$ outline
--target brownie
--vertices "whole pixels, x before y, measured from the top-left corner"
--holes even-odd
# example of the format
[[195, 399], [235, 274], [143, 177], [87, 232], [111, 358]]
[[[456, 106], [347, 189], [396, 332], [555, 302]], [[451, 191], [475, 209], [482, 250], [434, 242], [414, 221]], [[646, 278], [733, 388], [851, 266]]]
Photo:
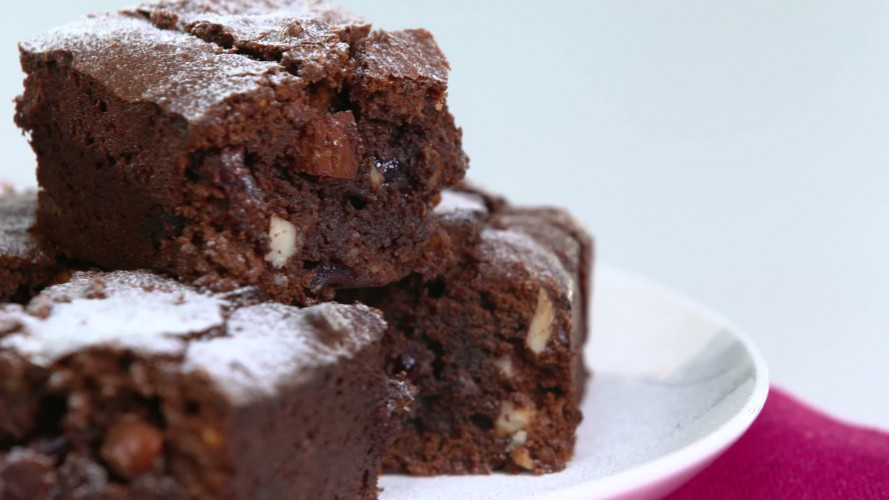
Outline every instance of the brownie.
[[0, 303], [12, 300], [26, 300], [39, 288], [49, 283], [62, 266], [57, 262], [55, 253], [35, 235], [31, 232], [37, 207], [37, 194], [33, 192], [16, 192], [10, 187], [0, 183]]
[[368, 308], [329, 303], [303, 309], [276, 303], [258, 302], [254, 292], [240, 291], [225, 295], [205, 293], [148, 272], [124, 271], [112, 273], [79, 272], [67, 283], [48, 288], [26, 305], [4, 305], [0, 314], [0, 499], [71, 498], [138, 499], [202, 498], [255, 499], [377, 498], [376, 483], [387, 440], [411, 398], [408, 385], [385, 376], [380, 341], [386, 326], [379, 313]]
[[380, 286], [435, 266], [424, 259], [447, 242], [445, 232], [431, 212], [442, 188], [458, 184], [468, 166], [460, 135], [445, 102], [449, 65], [430, 34], [424, 30], [372, 31], [369, 24], [344, 10], [319, 1], [274, 0], [252, 1], [185, 0], [148, 3], [122, 13], [89, 17], [19, 45], [26, 77], [24, 94], [17, 100], [16, 122], [28, 133], [37, 156], [41, 190], [38, 229], [69, 255], [111, 269], [156, 269], [223, 292], [242, 286], [258, 286], [279, 302], [309, 304], [329, 299], [339, 287]]
[[404, 373], [419, 391], [414, 414], [389, 450], [385, 470], [418, 475], [489, 473], [493, 471], [545, 473], [562, 470], [573, 455], [576, 429], [581, 420], [580, 403], [588, 377], [581, 352], [587, 336], [592, 243], [586, 232], [563, 210], [512, 208], [498, 199], [469, 192], [446, 192], [437, 213], [464, 247], [458, 263], [434, 280], [415, 275], [393, 285], [377, 289], [341, 292], [343, 300], [360, 301], [383, 310], [390, 327], [384, 341], [390, 373]]

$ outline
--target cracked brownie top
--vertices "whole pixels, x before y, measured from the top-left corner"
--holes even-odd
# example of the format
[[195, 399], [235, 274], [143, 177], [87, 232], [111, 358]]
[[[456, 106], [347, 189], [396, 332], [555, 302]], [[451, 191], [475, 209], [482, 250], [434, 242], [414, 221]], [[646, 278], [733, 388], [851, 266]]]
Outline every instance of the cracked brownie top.
[[380, 316], [368, 307], [328, 303], [304, 309], [279, 304], [258, 302], [254, 290], [246, 289], [226, 294], [215, 294], [192, 288], [170, 279], [145, 271], [119, 271], [114, 273], [76, 272], [68, 282], [48, 288], [25, 306], [11, 304], [0, 306], [0, 350], [12, 350], [36, 366], [49, 366], [68, 355], [94, 348], [110, 348], [179, 359], [186, 370], [206, 373], [237, 402], [273, 394], [279, 384], [299, 382], [300, 374], [311, 375], [317, 367], [350, 358], [362, 349], [380, 340], [385, 324]]
[[27, 74], [24, 93], [17, 101], [16, 123], [29, 133], [38, 159], [38, 177], [42, 189], [37, 219], [40, 232], [67, 255], [109, 269], [158, 269], [217, 291], [257, 285], [277, 301], [306, 304], [329, 300], [338, 288], [385, 285], [415, 272], [436, 272], [451, 250], [433, 211], [442, 189], [460, 183], [468, 166], [459, 130], [445, 103], [449, 65], [430, 34], [424, 30], [373, 31], [368, 23], [340, 8], [314, 1], [225, 1], [193, 0], [147, 3], [120, 13], [91, 16], [21, 44], [21, 62]]

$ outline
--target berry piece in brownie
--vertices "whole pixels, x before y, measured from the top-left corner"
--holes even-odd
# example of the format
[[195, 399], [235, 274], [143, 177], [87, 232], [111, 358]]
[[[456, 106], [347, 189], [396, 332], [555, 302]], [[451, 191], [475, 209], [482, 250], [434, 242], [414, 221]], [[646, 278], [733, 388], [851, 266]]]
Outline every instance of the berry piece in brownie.
[[12, 300], [26, 300], [39, 288], [49, 283], [62, 266], [57, 262], [55, 254], [37, 237], [31, 231], [34, 224], [37, 205], [37, 194], [33, 192], [16, 192], [0, 182], [0, 303]]
[[220, 291], [254, 284], [278, 301], [308, 304], [331, 298], [336, 288], [386, 285], [426, 266], [422, 255], [446, 242], [432, 209], [442, 188], [458, 183], [468, 164], [461, 147], [461, 134], [445, 104], [449, 65], [430, 34], [424, 30], [372, 31], [367, 23], [343, 10], [318, 1], [272, 0], [264, 2], [187, 0], [150, 3], [117, 15], [90, 17], [21, 44], [21, 62], [27, 74], [24, 93], [17, 101], [16, 122], [29, 133], [37, 158], [41, 193], [37, 227], [69, 255], [112, 269], [159, 269]]
[[592, 261], [591, 237], [562, 210], [512, 208], [497, 200], [468, 192], [446, 192], [437, 213], [464, 247], [459, 263], [439, 277], [428, 281], [417, 275], [385, 288], [344, 292], [343, 299], [360, 301], [383, 310], [390, 326], [384, 344], [391, 373], [405, 373], [419, 391], [414, 414], [389, 451], [386, 470], [420, 475], [486, 473], [494, 471], [546, 473], [562, 470], [573, 455], [576, 428], [581, 420], [580, 404], [587, 377], [582, 352], [588, 329], [589, 284]]
[[407, 384], [386, 377], [379, 342], [386, 326], [379, 314], [363, 306], [324, 304], [304, 309], [273, 303], [256, 302], [249, 291], [222, 296], [204, 293], [150, 273], [124, 271], [112, 273], [76, 273], [69, 282], [48, 288], [26, 305], [0, 306], [0, 493], [0, 498], [209, 498], [256, 499], [377, 498], [377, 481], [386, 442], [411, 398]]

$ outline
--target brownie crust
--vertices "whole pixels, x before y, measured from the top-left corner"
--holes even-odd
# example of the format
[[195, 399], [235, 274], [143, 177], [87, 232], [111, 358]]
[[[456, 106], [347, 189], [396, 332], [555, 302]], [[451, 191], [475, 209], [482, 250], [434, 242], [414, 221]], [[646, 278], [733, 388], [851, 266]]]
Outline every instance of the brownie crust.
[[405, 384], [385, 377], [379, 342], [386, 326], [378, 313], [362, 306], [328, 304], [302, 309], [271, 303], [257, 303], [253, 292], [222, 295], [203, 293], [148, 272], [76, 273], [69, 283], [48, 288], [25, 307], [10, 304], [0, 308], [0, 492], [1, 499], [36, 498], [181, 499], [204, 498], [260, 499], [377, 498], [376, 481], [386, 443], [411, 396]]
[[18, 99], [16, 121], [31, 136], [41, 188], [37, 227], [68, 255], [111, 269], [158, 269], [221, 291], [254, 284], [280, 302], [309, 304], [330, 299], [337, 288], [384, 285], [431, 266], [423, 257], [448, 241], [432, 211], [441, 189], [461, 181], [467, 167], [460, 134], [446, 106], [448, 64], [431, 35], [424, 30], [376, 31], [358, 17], [322, 2], [277, 0], [264, 2], [180, 1], [145, 4], [121, 14], [90, 17], [20, 45], [21, 61], [27, 75], [24, 94]]
[[580, 404], [588, 376], [582, 353], [588, 330], [589, 283], [592, 263], [592, 242], [586, 231], [562, 210], [513, 208], [499, 199], [472, 192], [446, 192], [438, 214], [463, 246], [459, 263], [434, 280], [415, 275], [386, 288], [342, 293], [343, 297], [383, 309], [389, 326], [384, 342], [390, 373], [404, 373], [419, 391], [415, 411], [389, 451], [385, 464], [386, 471], [419, 475], [490, 473], [494, 471], [546, 473], [562, 470], [573, 455], [576, 429], [581, 420]]

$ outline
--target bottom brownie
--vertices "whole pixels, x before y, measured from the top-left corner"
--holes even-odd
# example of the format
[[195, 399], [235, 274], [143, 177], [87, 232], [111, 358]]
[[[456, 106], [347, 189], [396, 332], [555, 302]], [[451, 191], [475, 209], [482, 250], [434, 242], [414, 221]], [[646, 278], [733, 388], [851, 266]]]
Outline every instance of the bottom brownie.
[[302, 309], [251, 300], [248, 293], [226, 296], [205, 294], [147, 272], [77, 273], [68, 283], [48, 288], [25, 306], [5, 305], [0, 312], [0, 499], [86, 499], [199, 498], [262, 499], [377, 498], [376, 483], [386, 442], [411, 398], [406, 385], [385, 376], [379, 342], [386, 326], [377, 313], [365, 307], [328, 304]]
[[415, 276], [385, 288], [350, 292], [341, 297], [382, 309], [390, 326], [384, 341], [391, 373], [404, 373], [419, 391], [414, 414], [389, 450], [384, 469], [418, 475], [488, 473], [493, 471], [547, 473], [562, 470], [573, 455], [576, 428], [581, 420], [580, 403], [587, 377], [581, 352], [586, 338], [592, 244], [587, 233], [563, 211], [546, 209], [516, 209], [472, 193], [447, 192], [438, 212], [457, 240], [465, 242], [461, 262], [431, 282]]
[[50, 282], [59, 268], [53, 253], [43, 248], [36, 237], [30, 231], [34, 223], [37, 204], [37, 196], [35, 192], [17, 193], [0, 183], [0, 302], [12, 300], [27, 300], [36, 290]]

